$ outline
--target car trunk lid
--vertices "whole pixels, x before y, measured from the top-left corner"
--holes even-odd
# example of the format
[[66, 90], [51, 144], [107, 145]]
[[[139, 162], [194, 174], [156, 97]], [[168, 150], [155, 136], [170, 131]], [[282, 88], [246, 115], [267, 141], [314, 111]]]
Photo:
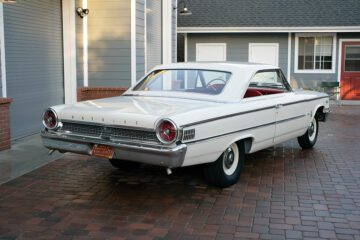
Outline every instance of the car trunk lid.
[[111, 125], [117, 125], [140, 128], [154, 129], [156, 121], [160, 118], [170, 117], [173, 115], [193, 110], [210, 106], [214, 103], [204, 101], [163, 97], [122, 96], [121, 96], [119, 97], [108, 98], [102, 99], [85, 101], [70, 105], [63, 105], [57, 109], [55, 106], [54, 110], [57, 111], [60, 121], [71, 121], [82, 122]]

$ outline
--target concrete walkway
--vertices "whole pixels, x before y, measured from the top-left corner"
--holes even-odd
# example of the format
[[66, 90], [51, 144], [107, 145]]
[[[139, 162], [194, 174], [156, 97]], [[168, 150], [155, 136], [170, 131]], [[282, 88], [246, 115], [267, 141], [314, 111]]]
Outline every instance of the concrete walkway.
[[28, 137], [23, 138], [14, 142], [12, 146], [12, 149], [3, 151], [0, 152], [0, 184], [8, 181], [20, 176], [49, 163], [56, 159], [60, 158], [63, 155], [56, 152], [50, 156], [48, 154], [49, 150], [43, 147], [39, 133]]

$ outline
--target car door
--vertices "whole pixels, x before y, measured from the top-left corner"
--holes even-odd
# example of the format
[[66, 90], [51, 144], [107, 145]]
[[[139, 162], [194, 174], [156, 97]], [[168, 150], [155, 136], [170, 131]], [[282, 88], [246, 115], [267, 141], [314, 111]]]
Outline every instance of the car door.
[[267, 83], [272, 81], [273, 74], [271, 74], [270, 70], [262, 70], [255, 73], [251, 80], [248, 88], [243, 97], [241, 108], [246, 107], [246, 111], [248, 112], [241, 123], [247, 128], [252, 129], [252, 133], [254, 137], [254, 140], [251, 151], [253, 152], [273, 145], [275, 133], [276, 116], [275, 115], [275, 105], [276, 99], [278, 94], [262, 94], [267, 92], [268, 88]]
[[309, 121], [309, 117], [311, 117], [310, 102], [303, 101], [303, 96], [292, 91], [286, 79], [282, 73], [281, 70], [277, 70], [276, 77], [277, 82], [282, 85], [283, 90], [284, 88], [284, 93], [280, 95], [276, 100], [276, 105], [275, 109], [276, 113], [276, 122], [274, 144], [279, 143], [293, 138], [303, 134], [306, 130], [308, 126]]

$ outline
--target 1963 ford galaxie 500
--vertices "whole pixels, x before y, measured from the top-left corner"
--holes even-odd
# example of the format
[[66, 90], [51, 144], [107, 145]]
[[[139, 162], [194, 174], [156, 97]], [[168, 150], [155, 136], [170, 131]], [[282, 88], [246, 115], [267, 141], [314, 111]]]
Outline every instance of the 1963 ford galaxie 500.
[[245, 154], [252, 153], [296, 137], [302, 149], [312, 148], [318, 139], [319, 121], [325, 121], [329, 106], [329, 97], [325, 94], [312, 91], [293, 91], [279, 68], [267, 65], [234, 63], [179, 63], [156, 67], [146, 76], [121, 96], [90, 101], [80, 102], [75, 104], [54, 106], [45, 111], [43, 121], [45, 128], [42, 132], [43, 143], [48, 149], [104, 157], [110, 159], [111, 164], [120, 168], [130, 164], [143, 163], [164, 166], [171, 173], [171, 168], [202, 164], [206, 179], [212, 184], [222, 187], [227, 187], [237, 182], [244, 165]]

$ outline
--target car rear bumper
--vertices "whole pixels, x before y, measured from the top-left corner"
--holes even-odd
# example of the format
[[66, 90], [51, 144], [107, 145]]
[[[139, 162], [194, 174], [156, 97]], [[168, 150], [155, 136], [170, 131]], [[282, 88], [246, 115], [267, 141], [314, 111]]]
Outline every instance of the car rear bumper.
[[44, 129], [41, 133], [43, 143], [46, 148], [53, 150], [57, 150], [61, 152], [70, 152], [88, 155], [92, 155], [92, 151], [94, 144], [101, 144], [111, 146], [114, 151], [114, 158], [118, 159], [131, 161], [172, 168], [181, 167], [184, 161], [187, 147], [184, 143], [173, 147], [155, 146], [143, 145], [131, 143], [114, 142], [97, 138], [91, 138], [79, 136], [71, 136], [55, 133], [57, 132], [49, 132]]
[[317, 115], [318, 116], [316, 116], [318, 120], [318, 121], [325, 122], [326, 122], [329, 112], [330, 114], [330, 109], [328, 108], [324, 109], [323, 111], [319, 112], [318, 110]]

